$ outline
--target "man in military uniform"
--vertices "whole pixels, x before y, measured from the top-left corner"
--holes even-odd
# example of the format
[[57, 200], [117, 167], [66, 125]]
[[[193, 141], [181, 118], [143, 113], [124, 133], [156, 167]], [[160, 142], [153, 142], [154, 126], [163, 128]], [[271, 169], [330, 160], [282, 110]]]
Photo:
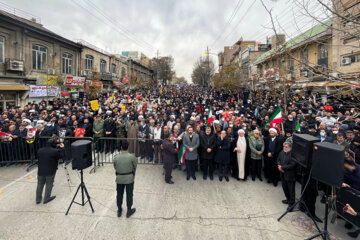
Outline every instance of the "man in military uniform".
[[114, 157], [114, 167], [116, 172], [117, 194], [117, 201], [118, 211], [117, 216], [121, 218], [122, 210], [122, 203], [123, 199], [124, 189], [126, 189], [126, 193], [127, 211], [126, 217], [128, 218], [135, 213], [136, 209], [132, 208], [133, 200], [134, 181], [137, 164], [137, 158], [132, 154], [128, 153], [128, 146], [129, 146], [128, 142], [124, 140], [121, 144], [121, 152]]
[[94, 122], [93, 127], [94, 136], [96, 145], [96, 151], [98, 152], [102, 152], [103, 150], [103, 144], [102, 140], [98, 139], [104, 136], [103, 128], [104, 122], [101, 117], [100, 115], [97, 115]]

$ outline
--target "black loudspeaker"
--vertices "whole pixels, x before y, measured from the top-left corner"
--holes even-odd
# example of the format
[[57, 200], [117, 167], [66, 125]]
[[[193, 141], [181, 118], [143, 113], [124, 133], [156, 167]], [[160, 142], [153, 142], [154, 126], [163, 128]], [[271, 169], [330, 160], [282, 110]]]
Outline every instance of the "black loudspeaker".
[[336, 204], [336, 209], [338, 214], [347, 221], [357, 226], [358, 227], [360, 227], [360, 218], [343, 212], [343, 209], [346, 204], [349, 204], [356, 212], [360, 212], [360, 191], [357, 190], [349, 187], [342, 187], [344, 188], [340, 188], [340, 189], [336, 196], [337, 201]]
[[291, 155], [292, 159], [303, 167], [310, 169], [311, 167], [311, 163], [313, 150], [313, 144], [317, 142], [320, 142], [320, 139], [308, 134], [294, 134], [293, 137], [293, 143]]
[[325, 184], [336, 187], [341, 187], [343, 182], [344, 176], [344, 159], [345, 155], [344, 150], [344, 146], [332, 143], [326, 142], [321, 142], [319, 143], [315, 143], [313, 147], [312, 170], [312, 178], [313, 178]]
[[74, 169], [81, 170], [91, 166], [92, 164], [92, 142], [88, 140], [78, 140], [71, 144], [72, 164], [72, 169]]

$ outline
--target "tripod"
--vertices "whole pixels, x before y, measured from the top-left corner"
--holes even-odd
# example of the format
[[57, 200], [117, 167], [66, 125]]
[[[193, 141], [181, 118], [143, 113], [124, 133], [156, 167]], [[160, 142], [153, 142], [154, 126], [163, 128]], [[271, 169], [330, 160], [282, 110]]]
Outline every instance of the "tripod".
[[308, 240], [314, 239], [320, 236], [325, 240], [329, 239], [330, 240], [330, 236], [328, 231], [327, 228], [328, 216], [329, 210], [328, 212], [329, 203], [329, 199], [328, 194], [329, 188], [327, 187], [326, 186], [325, 195], [326, 198], [325, 211], [324, 227], [323, 231], [320, 231], [319, 229], [319, 233], [307, 239]]
[[[83, 170], [81, 169], [80, 171], [81, 181], [73, 198], [65, 215], [67, 215], [73, 203], [75, 203], [79, 205], [84, 206], [88, 201], [93, 212], [94, 214], [94, 210], [92, 204], [90, 200], [90, 196], [86, 188], [85, 184], [83, 180]], [[81, 187], [81, 192], [82, 202], [80, 203], [76, 202], [75, 199], [80, 189]], [[87, 199], [87, 200], [85, 203], [84, 200], [84, 192], [85, 192]]]
[[[308, 187], [309, 183], [313, 183], [311, 181], [311, 170], [309, 174], [304, 174], [303, 177], [302, 184], [305, 184], [303, 190], [302, 188], [302, 193], [299, 199], [289, 208], [276, 220], [279, 221], [283, 218], [283, 217], [294, 209], [297, 205], [301, 203], [305, 208], [305, 211], [310, 214], [307, 215], [310, 217], [318, 231], [320, 232], [321, 231], [312, 215], [309, 210], [306, 204], [303, 199], [303, 196]], [[306, 179], [306, 178], [307, 177], [306, 183], [304, 180]]]

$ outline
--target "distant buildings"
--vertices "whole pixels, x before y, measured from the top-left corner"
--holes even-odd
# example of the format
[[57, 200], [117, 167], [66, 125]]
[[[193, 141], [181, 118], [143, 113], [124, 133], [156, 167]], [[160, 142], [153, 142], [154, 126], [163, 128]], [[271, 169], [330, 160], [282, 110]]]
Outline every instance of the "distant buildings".
[[266, 44], [262, 44], [254, 41], [243, 41], [242, 38], [230, 47], [224, 47], [224, 51], [218, 54], [220, 72], [223, 67], [234, 63], [238, 65], [241, 72], [241, 81], [253, 88], [257, 86], [261, 86], [267, 88], [280, 88], [287, 87], [290, 89], [300, 89], [304, 90], [308, 93], [319, 93], [326, 100], [326, 95], [334, 93], [339, 95], [355, 94], [354, 89], [360, 87], [360, 35], [358, 31], [358, 25], [360, 13], [360, 0], [336, 0], [334, 3], [334, 16], [326, 21], [321, 21], [315, 26], [302, 33], [292, 39], [286, 40], [285, 35], [279, 34], [270, 38]]
[[[65, 97], [73, 97], [82, 96], [89, 86], [94, 84], [104, 92], [113, 91], [134, 84], [142, 84], [152, 81], [152, 70], [148, 68], [145, 55], [140, 54], [140, 60], [117, 54], [111, 54], [100, 49], [83, 40], [71, 41], [47, 29], [41, 24], [34, 20], [28, 20], [4, 11], [0, 10], [0, 112], [5, 108], [13, 106], [22, 106], [31, 101], [39, 101], [44, 98]], [[94, 77], [100, 81], [93, 83]]]

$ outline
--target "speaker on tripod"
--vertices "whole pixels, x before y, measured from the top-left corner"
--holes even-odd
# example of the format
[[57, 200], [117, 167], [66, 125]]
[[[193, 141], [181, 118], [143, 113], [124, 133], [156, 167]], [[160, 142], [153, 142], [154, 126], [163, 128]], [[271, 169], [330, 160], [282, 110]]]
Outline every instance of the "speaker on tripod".
[[[84, 169], [91, 166], [92, 164], [92, 142], [88, 140], [79, 140], [71, 144], [71, 150], [73, 158], [72, 159], [72, 168], [78, 170], [80, 170], [80, 173], [81, 181], [73, 198], [71, 202], [65, 215], [67, 215], [73, 203], [83, 206], [88, 202], [90, 202], [89, 203], [93, 213], [94, 211], [92, 204], [90, 200], [90, 196], [83, 180], [83, 169]], [[75, 199], [80, 189], [81, 189], [81, 203], [76, 202]], [[85, 196], [87, 197], [87, 201], [85, 203]]]

